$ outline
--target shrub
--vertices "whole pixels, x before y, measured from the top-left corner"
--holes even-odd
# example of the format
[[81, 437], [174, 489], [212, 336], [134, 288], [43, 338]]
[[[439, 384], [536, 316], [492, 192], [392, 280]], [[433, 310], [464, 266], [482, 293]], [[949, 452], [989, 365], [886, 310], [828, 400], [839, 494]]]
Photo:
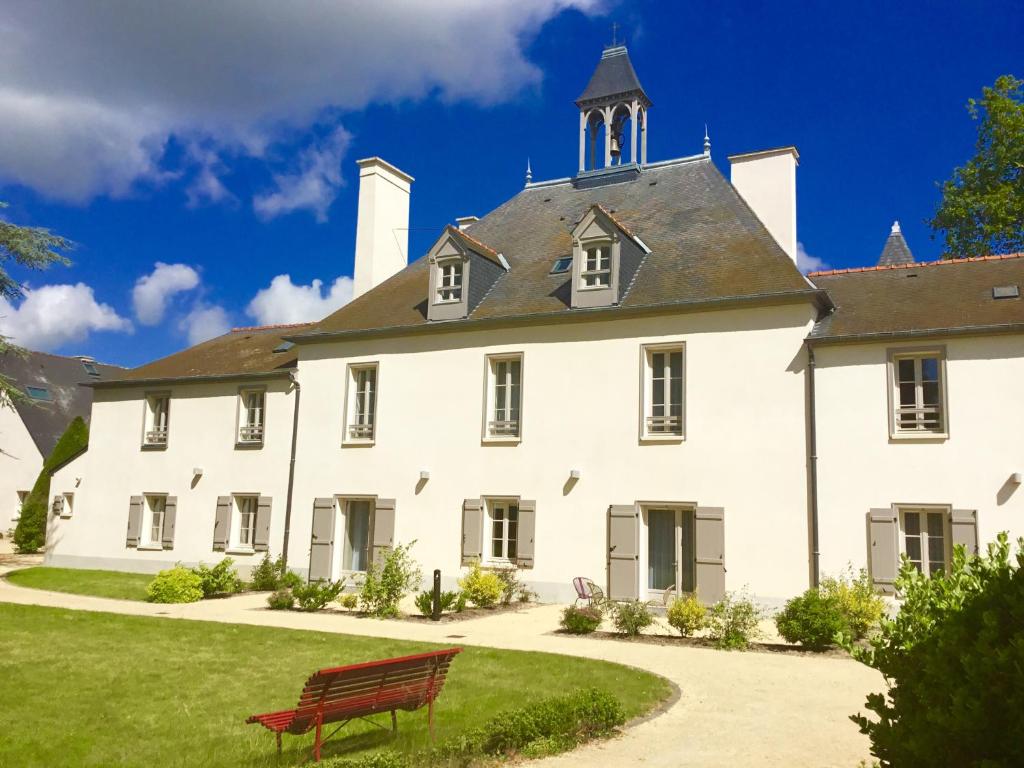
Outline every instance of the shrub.
[[710, 637], [715, 641], [716, 647], [723, 649], [746, 649], [751, 641], [761, 636], [757, 625], [763, 614], [762, 610], [757, 606], [744, 594], [727, 593], [723, 599], [711, 607], [708, 613], [708, 627]]
[[574, 634], [588, 634], [593, 632], [601, 625], [603, 618], [603, 614], [600, 608], [593, 606], [578, 607], [574, 606], [568, 606], [563, 611], [560, 624], [565, 631]]
[[336, 582], [326, 581], [317, 581], [295, 587], [291, 591], [301, 611], [311, 612], [321, 610], [338, 597], [344, 587], [345, 579]]
[[343, 593], [337, 599], [338, 603], [345, 609], [350, 611], [354, 610], [358, 607], [359, 597], [358, 593]]
[[155, 603], [186, 603], [199, 601], [203, 598], [202, 579], [193, 571], [179, 564], [171, 569], [160, 571], [146, 587], [146, 600]]
[[820, 588], [823, 594], [836, 600], [846, 620], [850, 634], [855, 641], [865, 637], [870, 629], [878, 625], [886, 609], [885, 601], [876, 593], [866, 569], [861, 569], [855, 578], [849, 565], [846, 570], [834, 577], [827, 577], [822, 580]]
[[202, 563], [192, 570], [201, 578], [203, 597], [208, 598], [218, 595], [235, 593], [241, 589], [242, 582], [233, 566], [234, 561], [231, 557], [226, 557], [211, 568]]
[[[424, 616], [431, 616], [433, 611], [433, 590], [428, 590], [419, 593], [415, 599], [416, 606]], [[460, 593], [452, 591], [441, 591], [439, 598], [441, 613], [450, 612], [456, 608]]]
[[850, 633], [849, 624], [837, 597], [812, 587], [801, 595], [789, 600], [782, 611], [775, 618], [776, 626], [780, 635], [789, 643], [798, 643], [810, 650], [820, 651], [843, 641], [844, 637]]
[[649, 603], [638, 600], [620, 602], [615, 604], [612, 610], [613, 623], [617, 631], [628, 636], [635, 636], [640, 634], [642, 630], [653, 624], [654, 618], [651, 612]]
[[667, 619], [669, 624], [679, 632], [681, 636], [688, 637], [703, 629], [707, 626], [707, 610], [704, 604], [693, 594], [688, 594], [672, 601], [667, 611]]
[[268, 605], [271, 610], [284, 610], [293, 609], [295, 602], [295, 598], [290, 589], [282, 589], [274, 592], [268, 596], [267, 601]]
[[276, 560], [272, 561], [268, 552], [258, 565], [254, 567], [250, 576], [250, 588], [255, 591], [274, 591], [301, 585], [303, 582], [301, 577], [287, 569], [283, 556], [279, 556]]
[[287, 571], [282, 575], [279, 586], [281, 588], [293, 589], [305, 583], [302, 577], [292, 571]]
[[459, 585], [468, 600], [478, 607], [483, 608], [490, 608], [494, 606], [501, 600], [505, 590], [504, 582], [496, 572], [482, 569], [479, 562], [473, 562], [468, 573], [459, 580]]
[[860, 715], [851, 718], [872, 741], [872, 753], [885, 766], [919, 765], [994, 766], [1019, 765], [1024, 727], [1024, 646], [1021, 642], [1021, 628], [1024, 624], [1024, 538], [1017, 540], [1016, 564], [1011, 563], [1009, 539], [1003, 532], [988, 546], [987, 555], [966, 557], [961, 545], [956, 547], [949, 575], [926, 578], [905, 559], [895, 586], [904, 599], [899, 612], [893, 619], [882, 618], [880, 631], [867, 648], [852, 648], [853, 656], [882, 673], [889, 683], [888, 695], [874, 692], [867, 697], [866, 708], [877, 715], [877, 722]]
[[391, 617], [399, 615], [399, 605], [406, 595], [419, 586], [422, 580], [422, 573], [418, 564], [409, 554], [416, 541], [405, 545], [399, 544], [389, 551], [382, 566], [371, 563], [367, 570], [360, 597], [360, 601], [365, 611], [374, 616], [381, 617]]
[[515, 599], [521, 602], [528, 602], [533, 596], [533, 592], [519, 578], [519, 569], [515, 566], [503, 566], [491, 570], [498, 578], [502, 585], [501, 604], [506, 606], [511, 604]]
[[411, 764], [410, 758], [403, 754], [392, 751], [386, 751], [364, 755], [354, 758], [336, 757], [326, 759], [319, 764], [325, 768], [408, 768]]

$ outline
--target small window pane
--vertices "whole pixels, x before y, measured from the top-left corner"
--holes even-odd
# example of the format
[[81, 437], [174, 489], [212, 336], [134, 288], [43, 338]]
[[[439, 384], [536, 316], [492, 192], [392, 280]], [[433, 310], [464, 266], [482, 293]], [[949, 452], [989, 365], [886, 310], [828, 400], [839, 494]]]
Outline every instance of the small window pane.
[[898, 361], [898, 377], [900, 382], [914, 382], [915, 378], [914, 363], [914, 359], [902, 359]]
[[905, 530], [908, 535], [918, 535], [920, 532], [920, 522], [919, 513], [913, 512], [907, 512], [905, 515]]
[[936, 358], [924, 358], [921, 360], [922, 374], [922, 379], [925, 381], [937, 382], [939, 377], [939, 360]]

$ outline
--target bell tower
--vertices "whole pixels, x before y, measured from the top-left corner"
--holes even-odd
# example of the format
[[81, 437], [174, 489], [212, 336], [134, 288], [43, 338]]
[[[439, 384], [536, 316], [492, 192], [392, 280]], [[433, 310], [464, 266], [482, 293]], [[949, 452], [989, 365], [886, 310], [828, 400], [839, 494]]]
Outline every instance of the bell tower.
[[579, 174], [618, 166], [641, 168], [647, 161], [648, 111], [651, 103], [637, 77], [625, 46], [613, 44], [605, 49], [585, 90], [575, 102], [580, 111], [579, 154]]

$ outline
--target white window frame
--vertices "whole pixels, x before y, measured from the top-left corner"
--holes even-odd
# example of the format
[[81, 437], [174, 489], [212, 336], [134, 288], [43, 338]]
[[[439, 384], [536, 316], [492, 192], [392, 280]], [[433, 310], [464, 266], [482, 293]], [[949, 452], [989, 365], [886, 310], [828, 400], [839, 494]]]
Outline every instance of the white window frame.
[[[522, 440], [524, 407], [525, 355], [521, 352], [487, 354], [485, 357], [484, 396], [484, 408], [482, 428], [482, 440], [486, 443], [518, 444]], [[509, 418], [511, 409], [508, 392], [505, 399], [506, 407], [500, 415], [497, 410], [498, 370], [500, 363], [519, 362], [518, 399], [518, 417], [513, 428], [509, 422], [514, 421]], [[509, 386], [511, 382], [511, 365], [508, 369], [503, 386]]]
[[[686, 344], [682, 341], [668, 342], [642, 345], [640, 353], [640, 387], [641, 395], [639, 433], [641, 442], [681, 442], [685, 440], [686, 430], [686, 397], [687, 373]], [[658, 353], [669, 355], [679, 352], [681, 365], [681, 394], [680, 411], [677, 424], [667, 423], [673, 428], [667, 431], [658, 428], [659, 424], [666, 424], [665, 420], [672, 417], [654, 415], [654, 380], [653, 357]], [[671, 382], [667, 379], [665, 394], [667, 407], [671, 409]], [[666, 356], [666, 369], [662, 371], [663, 375], [669, 364], [670, 358]]]
[[[642, 524], [640, 547], [641, 554], [641, 591], [649, 597], [663, 598], [665, 592], [671, 589], [678, 595], [683, 591], [684, 570], [687, 566], [682, 557], [682, 550], [685, 515], [690, 514], [693, 522], [692, 534], [694, 539], [691, 543], [695, 560], [689, 564], [690, 570], [689, 578], [696, 590], [696, 522], [695, 518], [697, 507], [696, 502], [669, 502], [643, 501], [638, 503]], [[675, 583], [669, 588], [649, 588], [650, 548], [650, 515], [651, 511], [665, 511], [673, 514], [673, 543]]]
[[[889, 411], [888, 415], [890, 438], [896, 440], [943, 440], [949, 438], [949, 410], [948, 406], [946, 353], [945, 346], [922, 348], [901, 348], [889, 350], [887, 370]], [[938, 360], [938, 409], [939, 427], [929, 428], [921, 425], [927, 410], [936, 407], [924, 405], [922, 365], [920, 361], [927, 358], [933, 358]], [[902, 360], [913, 360], [915, 369], [915, 405], [910, 407], [901, 407], [900, 392], [899, 365]], [[900, 410], [908, 410], [917, 413], [916, 426], [908, 427], [900, 427]]]
[[74, 492], [66, 492], [62, 494], [63, 500], [62, 511], [60, 517], [63, 518], [69, 518], [73, 515], [74, 496]]
[[[343, 445], [373, 445], [376, 439], [378, 424], [380, 383], [380, 369], [377, 361], [349, 363], [346, 372], [345, 415], [343, 427]], [[363, 376], [368, 371], [373, 371], [373, 380], [369, 393], [371, 400], [371, 407], [368, 412], [360, 409], [361, 404], [365, 402], [366, 391]]]
[[[267, 393], [265, 387], [246, 387], [239, 389], [236, 443], [241, 446], [262, 446], [264, 441], [266, 429], [266, 411]], [[254, 396], [259, 396], [260, 400], [257, 409], [250, 408], [250, 398]], [[258, 414], [257, 418], [251, 420], [250, 415], [254, 409]]]
[[[581, 260], [578, 289], [582, 291], [597, 290], [609, 290], [612, 286], [612, 250], [613, 244], [611, 239], [601, 239], [581, 243]], [[591, 259], [591, 251], [597, 251], [597, 258]], [[596, 282], [589, 282], [592, 278]]]
[[[165, 521], [167, 494], [163, 493], [144, 493], [143, 498], [143, 512], [138, 549], [147, 550], [162, 550], [163, 527]], [[159, 500], [159, 534], [154, 541], [153, 532], [157, 510], [154, 505]]]
[[929, 536], [927, 522], [928, 515], [938, 515], [942, 521], [943, 533], [943, 563], [944, 573], [948, 574], [952, 561], [952, 544], [951, 507], [942, 505], [914, 504], [897, 504], [899, 531], [899, 542], [900, 554], [909, 555], [906, 544], [907, 535], [906, 528], [906, 515], [917, 513], [921, 515], [921, 524], [918, 535], [921, 542], [921, 571], [926, 575], [931, 575], [931, 561], [929, 550]]
[[[254, 552], [255, 537], [260, 495], [256, 493], [240, 493], [232, 495], [232, 510], [228, 553], [237, 553], [248, 554]], [[244, 541], [248, 537], [248, 542]]]
[[[520, 520], [519, 512], [520, 496], [494, 496], [484, 498], [486, 513], [486, 526], [483, 532], [483, 560], [484, 564], [499, 565], [516, 564], [518, 554], [518, 536]], [[499, 507], [504, 514], [500, 523], [502, 531], [501, 542], [501, 555], [493, 555], [493, 545], [495, 541], [494, 528], [496, 521], [495, 516]], [[514, 546], [510, 547], [514, 538], [509, 534], [514, 524], [515, 528]], [[513, 507], [515, 511], [515, 521], [511, 520], [509, 513]]]
[[433, 301], [438, 304], [453, 304], [461, 302], [465, 288], [465, 267], [461, 255], [452, 257], [438, 258], [436, 262], [436, 293]]
[[[166, 448], [169, 441], [169, 415], [171, 396], [169, 392], [146, 392], [144, 398], [144, 416], [142, 441], [143, 447], [154, 448]], [[162, 410], [157, 408], [157, 404], [163, 402]]]

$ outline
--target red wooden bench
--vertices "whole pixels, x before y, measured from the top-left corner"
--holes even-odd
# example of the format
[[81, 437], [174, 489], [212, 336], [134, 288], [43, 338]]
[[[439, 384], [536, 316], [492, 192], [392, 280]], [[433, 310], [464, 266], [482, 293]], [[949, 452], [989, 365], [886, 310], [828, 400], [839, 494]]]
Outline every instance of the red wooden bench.
[[[315, 728], [316, 733], [313, 751], [314, 760], [319, 762], [322, 745], [352, 719], [365, 719], [371, 715], [391, 711], [392, 731], [397, 731], [396, 710], [414, 711], [427, 704], [430, 735], [434, 739], [433, 704], [443, 687], [451, 660], [462, 648], [451, 649], [319, 670], [307, 680], [295, 709], [250, 716], [245, 723], [259, 723], [276, 734], [277, 752], [281, 753], [281, 735], [285, 732], [300, 736]], [[326, 723], [342, 723], [331, 734], [322, 739], [322, 728]]]

